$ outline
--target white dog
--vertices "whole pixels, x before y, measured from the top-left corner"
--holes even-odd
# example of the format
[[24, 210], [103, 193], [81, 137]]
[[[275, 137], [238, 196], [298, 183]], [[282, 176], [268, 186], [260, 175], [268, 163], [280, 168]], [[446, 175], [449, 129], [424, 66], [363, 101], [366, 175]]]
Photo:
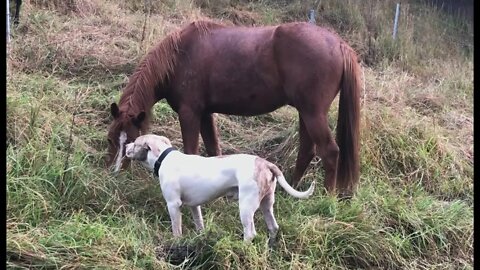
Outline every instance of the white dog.
[[309, 197], [314, 191], [314, 181], [306, 192], [295, 191], [286, 181], [282, 173], [277, 166], [259, 157], [253, 155], [241, 154], [212, 157], [204, 157], [196, 155], [188, 155], [174, 150], [168, 138], [150, 134], [138, 137], [135, 141], [126, 145], [126, 157], [140, 161], [158, 177], [163, 195], [166, 201], [172, 224], [173, 235], [176, 237], [182, 235], [181, 222], [181, 215], [180, 206], [185, 205], [190, 207], [197, 230], [202, 230], [204, 226], [200, 206], [214, 199], [227, 194], [237, 193], [239, 201], [240, 216], [244, 231], [244, 240], [248, 242], [253, 239], [256, 234], [254, 223], [254, 214], [259, 207], [263, 213], [269, 232], [269, 245], [273, 242], [279, 227], [273, 214], [274, 194], [277, 180], [284, 189], [292, 196], [303, 199]]

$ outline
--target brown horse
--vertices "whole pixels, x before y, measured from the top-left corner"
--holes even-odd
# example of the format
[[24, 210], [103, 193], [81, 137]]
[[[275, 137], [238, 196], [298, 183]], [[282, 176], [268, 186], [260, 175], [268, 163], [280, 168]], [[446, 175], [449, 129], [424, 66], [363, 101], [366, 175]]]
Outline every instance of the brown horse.
[[[299, 128], [300, 146], [292, 183], [297, 186], [312, 158], [317, 154], [321, 157], [325, 172], [324, 187], [330, 192], [337, 190], [350, 195], [359, 177], [359, 165], [360, 69], [355, 52], [337, 35], [326, 29], [307, 23], [289, 23], [276, 26], [256, 27], [241, 27], [227, 26], [211, 22], [193, 22], [181, 30], [169, 35], [148, 53], [129, 80], [118, 105], [111, 104], [111, 114], [115, 118], [108, 131], [109, 151], [109, 166], [116, 164], [116, 170], [120, 169], [124, 152], [124, 144], [133, 141], [139, 134], [147, 132], [151, 109], [155, 103], [164, 98], [179, 117], [185, 153], [197, 154], [199, 150], [199, 133], [202, 137], [208, 155], [221, 155], [216, 127], [213, 113], [247, 116], [269, 113], [287, 104], [296, 108], [299, 114]], [[336, 143], [328, 126], [327, 115], [331, 104], [340, 90]]]

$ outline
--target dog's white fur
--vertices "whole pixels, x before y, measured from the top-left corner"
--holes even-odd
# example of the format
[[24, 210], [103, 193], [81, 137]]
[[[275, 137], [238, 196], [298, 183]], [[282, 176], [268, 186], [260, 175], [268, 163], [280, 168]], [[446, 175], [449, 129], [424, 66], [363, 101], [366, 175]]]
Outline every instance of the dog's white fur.
[[[182, 235], [180, 206], [185, 205], [190, 207], [197, 231], [204, 228], [200, 206], [214, 199], [224, 195], [238, 193], [240, 216], [244, 231], [244, 240], [248, 242], [256, 235], [254, 223], [254, 214], [259, 207], [263, 213], [269, 233], [270, 241], [274, 240], [279, 227], [275, 219], [273, 211], [274, 195], [277, 181], [290, 195], [299, 198], [307, 198], [314, 192], [314, 181], [306, 192], [298, 192], [290, 186], [277, 166], [257, 156], [244, 154], [213, 157], [204, 157], [196, 155], [189, 155], [176, 151], [172, 151], [166, 156], [161, 165], [158, 172], [161, 189], [167, 204], [172, 224], [173, 235], [177, 237]], [[155, 163], [163, 151], [172, 146], [170, 140], [166, 137], [149, 134], [138, 137], [134, 142], [126, 144], [126, 157], [135, 160], [139, 160], [149, 169], [153, 171]]]

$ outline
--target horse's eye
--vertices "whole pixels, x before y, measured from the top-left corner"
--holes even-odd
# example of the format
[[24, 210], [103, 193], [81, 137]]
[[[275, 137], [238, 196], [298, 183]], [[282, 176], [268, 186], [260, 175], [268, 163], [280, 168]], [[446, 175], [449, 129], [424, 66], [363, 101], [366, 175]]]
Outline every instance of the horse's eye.
[[109, 145], [112, 145], [112, 140], [108, 138], [107, 140]]

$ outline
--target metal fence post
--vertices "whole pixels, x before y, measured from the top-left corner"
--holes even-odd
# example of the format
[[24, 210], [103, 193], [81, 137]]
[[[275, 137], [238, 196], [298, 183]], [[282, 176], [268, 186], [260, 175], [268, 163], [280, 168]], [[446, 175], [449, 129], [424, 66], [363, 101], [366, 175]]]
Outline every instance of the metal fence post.
[[309, 23], [314, 24], [316, 23], [315, 18], [315, 12], [312, 8], [309, 13]]
[[398, 20], [400, 9], [399, 10], [400, 6], [400, 5], [398, 2], [396, 6], [396, 11], [394, 23], [393, 35], [393, 39], [396, 39], [397, 32], [398, 26]]

